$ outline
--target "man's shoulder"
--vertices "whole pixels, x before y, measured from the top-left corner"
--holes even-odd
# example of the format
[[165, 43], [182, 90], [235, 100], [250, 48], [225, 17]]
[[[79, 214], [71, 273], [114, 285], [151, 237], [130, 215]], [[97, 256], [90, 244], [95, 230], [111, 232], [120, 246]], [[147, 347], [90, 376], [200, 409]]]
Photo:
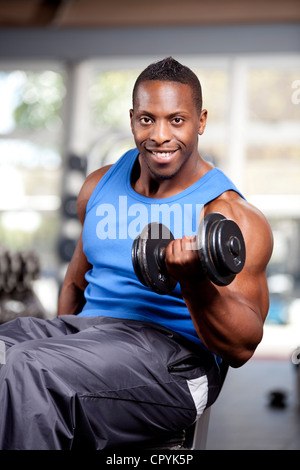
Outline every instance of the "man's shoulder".
[[113, 165], [108, 165], [96, 170], [89, 174], [83, 184], [78, 196], [77, 201], [77, 210], [78, 216], [81, 222], [83, 222], [85, 215], [86, 207], [89, 200], [98, 183], [99, 183], [102, 178], [111, 167]]
[[263, 213], [255, 206], [244, 199], [237, 193], [234, 191], [227, 191], [210, 203], [205, 208], [205, 213], [214, 212], [218, 212], [225, 216], [226, 218], [234, 220], [240, 228], [244, 236], [246, 242], [251, 244], [251, 245], [264, 246], [266, 252], [268, 257], [270, 256], [273, 248], [273, 234], [269, 222]]
[[228, 190], [223, 193], [205, 206], [205, 213], [212, 212], [219, 212], [228, 218], [237, 219], [236, 221], [245, 219], [260, 221], [265, 224], [268, 224], [267, 220], [261, 211], [256, 207], [241, 196], [240, 194], [233, 190]]

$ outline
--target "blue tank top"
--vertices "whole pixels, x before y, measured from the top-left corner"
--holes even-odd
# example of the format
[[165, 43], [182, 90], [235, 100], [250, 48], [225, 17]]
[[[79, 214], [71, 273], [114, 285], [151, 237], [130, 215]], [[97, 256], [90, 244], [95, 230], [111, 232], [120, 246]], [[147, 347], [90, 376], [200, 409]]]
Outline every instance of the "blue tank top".
[[200, 212], [203, 206], [228, 190], [233, 190], [241, 195], [234, 185], [221, 170], [214, 168], [185, 190], [171, 197], [162, 199], [154, 199], [143, 196], [134, 191], [131, 185], [131, 175], [134, 164], [138, 156], [138, 150], [134, 149], [125, 153], [106, 173], [99, 182], [88, 201], [83, 229], [83, 249], [92, 269], [86, 273], [87, 286], [85, 290], [86, 303], [80, 316], [102, 316], [153, 322], [179, 333], [195, 343], [203, 346], [195, 330], [188, 310], [182, 298], [179, 282], [172, 292], [166, 295], [160, 295], [141, 284], [134, 273], [131, 257], [132, 244], [135, 238], [149, 222], [160, 222], [167, 226], [176, 238], [180, 238], [184, 235], [193, 235], [197, 233]]

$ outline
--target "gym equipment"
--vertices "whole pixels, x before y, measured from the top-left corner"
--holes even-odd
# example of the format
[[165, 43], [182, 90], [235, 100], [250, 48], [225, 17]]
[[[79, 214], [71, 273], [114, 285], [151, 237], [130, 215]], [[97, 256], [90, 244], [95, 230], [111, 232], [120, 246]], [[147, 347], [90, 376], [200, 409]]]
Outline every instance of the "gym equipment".
[[64, 216], [68, 218], [77, 218], [77, 196], [71, 195], [66, 195], [63, 197], [62, 204], [62, 208]]
[[77, 240], [66, 237], [62, 237], [58, 242], [58, 251], [60, 258], [63, 262], [68, 263], [70, 262], [76, 247]]
[[73, 171], [73, 170], [78, 171], [86, 175], [87, 165], [87, 159], [83, 157], [81, 157], [75, 154], [70, 154], [67, 159], [67, 164], [69, 169]]
[[28, 316], [44, 319], [47, 319], [47, 313], [44, 307], [38, 297], [32, 289], [28, 289], [24, 291], [19, 291], [15, 290], [9, 293], [0, 293], [0, 325], [19, 317]]
[[287, 394], [285, 391], [279, 390], [275, 390], [269, 393], [269, 406], [272, 408], [284, 408], [287, 406], [286, 402], [287, 398]]
[[14, 252], [5, 248], [3, 245], [0, 245], [0, 324], [4, 323], [20, 316], [32, 316], [40, 318], [46, 318], [46, 312], [34, 291], [32, 287], [33, 283], [40, 275], [40, 263], [37, 254], [33, 251], [18, 251]]
[[[215, 284], [221, 286], [229, 285], [233, 281], [235, 277], [244, 267], [246, 253], [244, 239], [241, 231], [237, 224], [232, 220], [227, 218], [219, 213], [213, 212], [206, 215], [202, 220], [199, 226], [196, 240], [196, 244], [203, 273]], [[140, 282], [147, 287], [149, 287], [158, 294], [167, 294], [175, 288], [177, 281], [170, 276], [166, 268], [165, 259], [166, 247], [174, 239], [173, 235], [166, 226], [160, 223], [152, 222], [146, 226], [138, 237], [134, 241], [132, 247], [132, 262], [135, 273]]]
[[19, 291], [21, 292], [30, 289], [32, 281], [38, 278], [40, 271], [40, 266], [37, 254], [33, 251], [18, 251], [14, 252], [6, 249], [2, 246], [0, 246], [0, 295], [2, 292], [9, 293], [15, 291]]

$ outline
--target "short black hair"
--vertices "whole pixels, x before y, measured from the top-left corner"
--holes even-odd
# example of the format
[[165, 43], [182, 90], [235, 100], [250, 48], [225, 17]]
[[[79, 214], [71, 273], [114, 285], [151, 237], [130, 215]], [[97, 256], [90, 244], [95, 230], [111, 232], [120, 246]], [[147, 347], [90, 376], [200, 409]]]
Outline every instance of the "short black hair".
[[189, 68], [183, 65], [173, 58], [172, 57], [168, 57], [160, 61], [151, 64], [141, 72], [136, 81], [133, 90], [132, 100], [134, 105], [135, 100], [138, 87], [142, 82], [149, 81], [164, 81], [177, 82], [188, 85], [192, 88], [193, 97], [199, 116], [202, 110], [202, 91], [200, 82], [196, 74]]

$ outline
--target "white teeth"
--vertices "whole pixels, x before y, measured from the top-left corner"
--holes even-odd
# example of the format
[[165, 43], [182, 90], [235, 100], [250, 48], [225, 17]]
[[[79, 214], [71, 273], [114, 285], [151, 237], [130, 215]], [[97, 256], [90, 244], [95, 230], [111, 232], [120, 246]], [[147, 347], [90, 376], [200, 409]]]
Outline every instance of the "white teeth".
[[155, 151], [151, 152], [156, 156], [163, 157], [167, 157], [171, 156], [173, 152], [153, 152]]

